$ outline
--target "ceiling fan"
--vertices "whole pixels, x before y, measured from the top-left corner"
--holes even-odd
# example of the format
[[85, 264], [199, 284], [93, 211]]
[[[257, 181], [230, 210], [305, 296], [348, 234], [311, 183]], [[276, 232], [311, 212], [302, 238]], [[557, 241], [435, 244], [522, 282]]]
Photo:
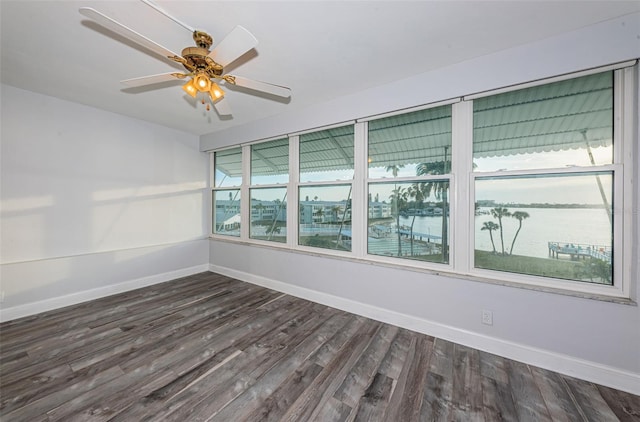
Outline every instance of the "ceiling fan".
[[292, 91], [286, 87], [258, 81], [225, 73], [225, 67], [256, 46], [258, 41], [250, 32], [241, 26], [237, 26], [210, 50], [214, 39], [205, 31], [195, 29], [177, 19], [150, 0], [140, 0], [144, 3], [190, 31], [196, 46], [186, 47], [178, 54], [164, 47], [135, 31], [90, 7], [80, 7], [79, 12], [104, 27], [119, 34], [166, 59], [182, 64], [187, 73], [171, 72], [124, 80], [120, 82], [129, 87], [139, 87], [179, 79], [190, 78], [182, 87], [185, 92], [195, 99], [200, 92], [209, 99], [220, 115], [232, 115], [231, 109], [225, 99], [225, 93], [216, 82], [217, 81], [285, 98], [290, 97]]

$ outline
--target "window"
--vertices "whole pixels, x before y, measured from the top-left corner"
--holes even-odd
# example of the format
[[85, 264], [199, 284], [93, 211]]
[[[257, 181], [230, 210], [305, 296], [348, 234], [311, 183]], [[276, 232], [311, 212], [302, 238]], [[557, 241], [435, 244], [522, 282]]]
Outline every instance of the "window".
[[241, 205], [240, 207], [242, 176], [242, 151], [240, 147], [221, 151], [215, 152], [213, 156], [214, 162], [214, 187], [212, 196], [213, 208], [213, 233], [218, 234], [239, 237], [241, 225]]
[[298, 193], [299, 200], [298, 227], [298, 245], [345, 251], [351, 251], [351, 220], [352, 180], [354, 176], [354, 126], [349, 125], [301, 135], [299, 142], [300, 183]]
[[473, 102], [473, 156], [475, 167], [476, 216], [475, 221], [475, 267], [479, 268], [609, 285], [613, 285], [614, 222], [616, 206], [613, 201], [614, 183], [619, 169], [613, 166], [614, 131], [613, 72], [605, 72], [477, 99]]
[[452, 273], [480, 279], [571, 290], [590, 294], [629, 297], [628, 281], [633, 271], [633, 238], [636, 220], [632, 210], [636, 199], [633, 183], [634, 163], [637, 159], [633, 136], [637, 104], [634, 66], [615, 70], [591, 70], [575, 76], [566, 76], [458, 99], [404, 112], [397, 112], [322, 129], [218, 151], [213, 154], [213, 192], [214, 216], [213, 234], [271, 246], [345, 256], [369, 262]]
[[285, 138], [251, 145], [251, 162], [250, 213], [250, 238], [267, 241], [286, 243], [287, 239], [287, 184], [289, 180], [289, 141]]
[[[449, 175], [451, 167], [451, 105], [374, 120], [368, 123], [368, 203], [367, 250], [368, 254], [444, 263], [449, 263], [448, 229], [449, 225]], [[388, 179], [398, 179], [392, 183]]]

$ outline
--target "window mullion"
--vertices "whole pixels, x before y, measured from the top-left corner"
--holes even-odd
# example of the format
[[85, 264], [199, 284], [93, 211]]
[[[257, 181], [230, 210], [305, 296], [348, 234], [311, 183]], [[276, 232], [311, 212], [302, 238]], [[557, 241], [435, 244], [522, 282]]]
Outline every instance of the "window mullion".
[[251, 214], [251, 202], [249, 184], [250, 186], [251, 166], [251, 149], [250, 145], [244, 145], [242, 148], [242, 183], [240, 188], [241, 192], [241, 203], [240, 207], [241, 213], [241, 217], [240, 238], [244, 240], [249, 239]]
[[473, 144], [472, 140], [473, 130], [473, 101], [464, 101], [452, 105], [452, 155], [451, 182], [450, 186], [451, 195], [450, 206], [451, 210], [450, 217], [451, 246], [450, 254], [451, 264], [456, 271], [468, 273], [472, 267], [474, 246], [473, 232], [472, 228], [474, 223], [475, 205], [473, 187], [471, 176], [473, 169]]
[[618, 209], [622, 210], [622, 216], [616, 213], [618, 217], [614, 221], [614, 250], [621, 252], [614, 255], [614, 270], [619, 269], [618, 274], [614, 272], [614, 286], [617, 286], [627, 298], [630, 294], [630, 280], [633, 280], [633, 250], [633, 240], [638, 233], [637, 218], [634, 222], [634, 203], [637, 203], [637, 186], [634, 190], [634, 160], [637, 155], [634, 151], [634, 109], [637, 117], [637, 109], [634, 103], [634, 93], [638, 92], [638, 88], [635, 83], [637, 67], [621, 69], [614, 72], [614, 145], [619, 146], [614, 151], [614, 163], [622, 163], [623, 169], [615, 176], [614, 205], [614, 211]]
[[295, 135], [289, 137], [289, 181], [287, 189], [287, 245], [291, 248], [296, 248], [298, 241], [299, 211], [299, 136]]
[[367, 211], [367, 191], [365, 182], [367, 175], [367, 122], [355, 123], [354, 140], [354, 173], [351, 209], [352, 233], [352, 251], [355, 256], [360, 257], [365, 256], [367, 245], [368, 224]]

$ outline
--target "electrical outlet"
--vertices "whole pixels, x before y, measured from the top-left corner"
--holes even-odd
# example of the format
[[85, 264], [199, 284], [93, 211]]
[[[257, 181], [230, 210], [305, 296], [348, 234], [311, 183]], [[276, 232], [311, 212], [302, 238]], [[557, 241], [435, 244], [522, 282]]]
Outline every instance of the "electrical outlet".
[[493, 325], [493, 315], [492, 311], [487, 310], [483, 310], [482, 313], [482, 323], [486, 325]]

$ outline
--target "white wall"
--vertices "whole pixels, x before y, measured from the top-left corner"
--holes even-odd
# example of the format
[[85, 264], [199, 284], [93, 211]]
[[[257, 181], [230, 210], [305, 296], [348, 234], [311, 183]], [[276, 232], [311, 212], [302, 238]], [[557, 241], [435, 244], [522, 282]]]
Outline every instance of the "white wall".
[[[417, 272], [212, 239], [210, 254], [212, 270], [427, 333], [592, 381], [640, 394], [640, 308], [635, 304], [622, 304], [466, 280], [459, 277]], [[261, 139], [393, 110], [632, 59], [640, 57], [640, 14], [635, 14], [525, 46], [482, 57], [306, 109], [200, 137], [202, 150]], [[633, 218], [636, 224], [633, 260], [632, 300], [638, 301], [638, 237], [640, 222], [638, 214], [640, 192], [635, 192]], [[494, 326], [486, 326], [479, 323], [482, 309], [493, 310]], [[637, 141], [638, 121], [634, 124]]]
[[2, 85], [1, 112], [1, 157], [0, 288], [4, 294], [2, 320], [71, 303], [205, 269], [208, 261], [208, 191], [207, 187], [208, 157], [199, 151], [197, 136], [89, 107]]

